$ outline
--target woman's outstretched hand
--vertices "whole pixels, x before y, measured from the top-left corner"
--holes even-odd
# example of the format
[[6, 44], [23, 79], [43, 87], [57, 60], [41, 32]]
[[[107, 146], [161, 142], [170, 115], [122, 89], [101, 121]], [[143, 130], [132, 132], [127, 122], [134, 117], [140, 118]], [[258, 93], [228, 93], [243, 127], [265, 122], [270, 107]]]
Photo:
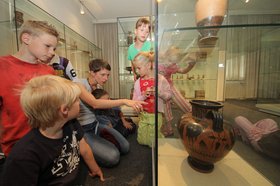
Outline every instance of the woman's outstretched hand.
[[131, 100], [127, 99], [125, 103], [126, 105], [133, 108], [136, 112], [140, 112], [143, 111], [143, 106], [141, 105], [145, 104], [143, 105], [147, 104], [146, 102], [142, 101]]

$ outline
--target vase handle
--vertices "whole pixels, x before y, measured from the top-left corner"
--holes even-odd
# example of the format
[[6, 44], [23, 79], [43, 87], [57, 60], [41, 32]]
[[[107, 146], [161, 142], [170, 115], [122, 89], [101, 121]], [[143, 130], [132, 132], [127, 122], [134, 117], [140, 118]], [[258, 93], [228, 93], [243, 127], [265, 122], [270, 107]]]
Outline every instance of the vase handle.
[[208, 111], [205, 117], [208, 119], [211, 119], [213, 122], [213, 129], [215, 132], [219, 132], [223, 131], [223, 117], [221, 112], [210, 110], [212, 111]]

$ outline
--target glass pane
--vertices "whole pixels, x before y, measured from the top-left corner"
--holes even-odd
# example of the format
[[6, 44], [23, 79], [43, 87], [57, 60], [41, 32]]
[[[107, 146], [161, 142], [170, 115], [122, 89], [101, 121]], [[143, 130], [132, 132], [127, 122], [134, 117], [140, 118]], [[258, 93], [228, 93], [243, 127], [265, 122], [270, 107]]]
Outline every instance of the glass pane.
[[[131, 70], [131, 65], [129, 60], [128, 59], [127, 54], [128, 48], [134, 41], [134, 39], [135, 25], [138, 19], [142, 17], [146, 17], [150, 18], [147, 16], [143, 16], [139, 17], [128, 17], [118, 18], [118, 38], [119, 58], [119, 66], [120, 86], [120, 97], [122, 98], [126, 98], [130, 99], [131, 97], [131, 92], [134, 85], [134, 78], [133, 74]], [[151, 33], [150, 37], [146, 40], [150, 40], [153, 44], [153, 33]]]
[[[236, 133], [235, 144], [229, 156], [236, 153], [238, 158], [245, 161], [260, 173], [260, 180], [267, 180], [275, 185], [280, 184], [278, 177], [280, 170], [274, 155], [278, 148], [271, 148], [271, 154], [264, 150], [260, 152], [253, 144], [261, 145], [265, 139], [264, 136], [273, 136], [275, 131], [279, 133], [280, 113], [280, 91], [279, 87], [280, 75], [279, 51], [280, 47], [280, 1], [242, 0], [228, 0], [228, 6], [219, 14], [207, 16], [200, 20], [198, 14], [206, 13], [213, 2], [218, 2], [219, 0], [208, 1], [204, 0], [193, 1], [171, 0], [164, 0], [158, 2], [158, 57], [157, 61], [159, 70], [166, 60], [168, 51], [175, 47], [178, 51], [177, 62], [173, 65], [180, 69], [188, 67], [188, 55], [198, 53], [194, 67], [187, 73], [178, 70], [171, 74], [170, 82], [177, 90], [176, 94], [181, 94], [181, 102], [193, 102], [198, 100], [205, 104], [209, 101], [214, 101], [223, 105], [219, 111], [223, 119], [223, 126], [237, 129], [238, 123], [237, 116], [244, 116], [250, 121], [252, 126], [262, 133], [258, 139], [248, 140]], [[197, 117], [194, 104], [192, 104], [192, 114], [188, 115], [186, 111], [181, 109], [180, 105], [172, 98], [171, 109], [173, 115], [172, 126], [175, 135], [163, 140], [159, 139], [160, 144], [163, 141], [172, 144], [172, 139], [181, 141], [177, 128], [182, 120], [182, 116], [191, 118], [199, 124], [210, 127], [212, 125], [203, 123], [206, 117], [206, 111], [200, 121]], [[267, 133], [257, 125], [262, 119], [271, 119], [275, 121], [272, 128], [268, 129], [271, 125], [270, 121], [265, 125]], [[202, 11], [198, 11], [198, 3], [206, 2]], [[275, 138], [268, 146], [279, 143], [279, 139]], [[226, 0], [221, 0], [221, 3], [217, 3], [214, 8], [220, 7]], [[172, 70], [167, 68], [164, 73]], [[182, 150], [186, 149], [182, 143]], [[188, 162], [182, 166], [189, 166]], [[204, 153], [210, 153], [210, 149]], [[226, 162], [222, 161], [219, 165]]]
[[0, 1], [0, 10], [1, 8], [0, 17], [0, 28], [1, 32], [0, 39], [1, 43], [5, 43], [5, 47], [1, 47], [0, 50], [0, 55], [7, 55], [15, 52], [16, 51], [17, 51], [16, 30], [15, 20], [14, 11], [14, 5], [8, 1]]
[[88, 65], [90, 59], [91, 53], [89, 50], [89, 44], [87, 40], [81, 36], [79, 35], [74, 31], [69, 28], [65, 28], [66, 47], [67, 53], [67, 58], [71, 61], [73, 66], [76, 71], [79, 78], [86, 78], [88, 74], [87, 74], [89, 70]]
[[15, 19], [14, 6], [11, 1], [5, 0], [0, 2], [1, 13], [0, 14], [0, 23], [1, 33], [0, 40], [6, 45], [0, 49], [0, 54], [5, 55], [14, 53], [18, 50], [19, 40], [17, 40], [19, 29], [25, 20], [37, 20], [46, 21], [54, 26], [58, 30], [60, 35], [60, 39], [57, 47], [56, 52], [59, 56], [69, 58], [72, 63], [77, 73], [78, 77], [86, 77], [88, 70], [88, 63], [90, 59], [98, 58], [102, 58], [101, 49], [96, 46], [80, 35], [59, 21], [57, 19], [29, 1], [25, 1], [17, 0], [15, 2], [17, 19]]
[[23, 13], [23, 20], [41, 20], [46, 21], [50, 23], [59, 31], [60, 35], [61, 38], [64, 39], [64, 25], [59, 21], [55, 18], [32, 3], [25, 1], [20, 0], [16, 0], [16, 6], [17, 10]]
[[130, 62], [129, 61], [127, 55], [128, 48], [133, 42], [134, 36], [135, 24], [137, 20], [140, 17], [128, 17], [126, 18], [118, 18], [118, 38], [119, 58], [119, 67], [120, 87], [120, 98], [126, 98], [130, 99], [131, 97], [131, 92], [133, 88], [134, 84], [134, 80]]

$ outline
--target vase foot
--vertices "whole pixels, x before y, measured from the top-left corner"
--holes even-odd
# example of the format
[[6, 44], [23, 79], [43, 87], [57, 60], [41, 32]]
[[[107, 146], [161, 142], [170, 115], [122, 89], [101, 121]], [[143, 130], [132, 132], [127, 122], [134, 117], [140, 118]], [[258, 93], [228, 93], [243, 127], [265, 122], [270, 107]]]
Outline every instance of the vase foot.
[[188, 156], [188, 159], [187, 157], [189, 165], [194, 169], [199, 172], [205, 173], [209, 173], [213, 171], [214, 167], [214, 164], [210, 164], [208, 163], [202, 162], [196, 159], [191, 157], [192, 156]]
[[198, 38], [199, 42], [199, 47], [211, 47], [215, 46], [218, 39], [218, 38], [219, 37], [210, 35], [208, 36], [201, 37], [203, 36], [201, 36]]

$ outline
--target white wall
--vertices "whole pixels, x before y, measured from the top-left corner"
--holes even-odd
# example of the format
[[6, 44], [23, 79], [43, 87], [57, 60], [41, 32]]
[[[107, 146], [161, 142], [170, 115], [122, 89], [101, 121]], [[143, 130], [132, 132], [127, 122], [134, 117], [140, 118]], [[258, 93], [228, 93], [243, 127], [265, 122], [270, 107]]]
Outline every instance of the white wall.
[[90, 41], [94, 43], [94, 36], [93, 38], [94, 33], [93, 18], [87, 12], [83, 15], [80, 14], [80, 4], [78, 0], [29, 0], [32, 2], [36, 5], [50, 14], [81, 35]]

